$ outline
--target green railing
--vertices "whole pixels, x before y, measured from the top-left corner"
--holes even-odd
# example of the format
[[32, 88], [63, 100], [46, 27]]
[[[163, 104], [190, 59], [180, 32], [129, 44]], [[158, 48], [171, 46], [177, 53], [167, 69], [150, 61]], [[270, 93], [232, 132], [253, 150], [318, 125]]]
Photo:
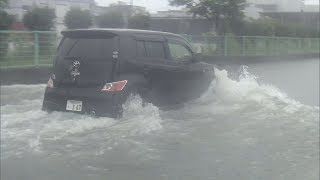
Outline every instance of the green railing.
[[33, 31], [0, 31], [0, 64], [1, 68], [18, 68], [33, 67], [52, 66], [52, 63], [55, 53], [58, 42], [57, 33], [55, 32]]
[[[319, 53], [319, 38], [296, 38], [274, 37], [247, 37], [227, 36], [223, 37], [215, 36], [198, 36], [182, 35], [193, 45], [195, 50], [206, 55], [215, 56], [274, 56], [297, 55]], [[58, 43], [60, 39], [57, 32], [29, 31], [0, 31], [0, 65], [1, 69], [8, 68], [43, 67], [44, 66], [51, 67], [53, 61]]]
[[251, 36], [226, 36], [222, 37], [216, 36], [195, 36], [183, 35], [193, 46], [195, 50], [202, 53], [206, 55], [217, 56], [280, 56], [293, 55], [314, 54], [319, 53], [319, 38], [300, 38], [278, 37]]

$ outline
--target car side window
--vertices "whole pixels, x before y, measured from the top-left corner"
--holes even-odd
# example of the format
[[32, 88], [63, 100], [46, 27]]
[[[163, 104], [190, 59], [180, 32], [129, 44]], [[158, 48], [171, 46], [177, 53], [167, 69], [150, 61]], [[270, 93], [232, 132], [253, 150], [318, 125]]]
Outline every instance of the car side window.
[[144, 41], [136, 41], [137, 43], [137, 56], [140, 57], [146, 57], [147, 55]]
[[175, 42], [170, 42], [169, 40], [168, 44], [170, 53], [173, 60], [178, 61], [191, 61], [192, 59], [192, 54], [190, 50], [188, 49], [183, 45], [179, 43]]
[[147, 53], [147, 56], [150, 57], [161, 58], [165, 58], [165, 53], [164, 46], [162, 42], [152, 41], [146, 41], [145, 45]]

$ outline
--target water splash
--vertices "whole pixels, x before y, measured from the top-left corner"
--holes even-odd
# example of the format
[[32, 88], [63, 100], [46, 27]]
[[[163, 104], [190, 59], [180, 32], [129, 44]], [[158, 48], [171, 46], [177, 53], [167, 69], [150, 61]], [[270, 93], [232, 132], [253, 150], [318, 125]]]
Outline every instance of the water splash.
[[[215, 78], [208, 90], [202, 97], [186, 105], [184, 109], [178, 111], [180, 115], [178, 118], [191, 119], [198, 119], [198, 121], [207, 121], [212, 122], [218, 119], [230, 119], [233, 121], [240, 120], [244, 127], [232, 130], [240, 133], [241, 129], [248, 128], [248, 125], [264, 124], [269, 127], [276, 126], [283, 129], [285, 125], [289, 125], [296, 126], [293, 128], [306, 129], [313, 129], [319, 123], [319, 107], [305, 105], [289, 97], [275, 86], [261, 82], [258, 82], [258, 77], [250, 73], [248, 67], [241, 67], [239, 78], [235, 79], [230, 78], [227, 71], [215, 68]], [[243, 121], [243, 119], [247, 119], [249, 121]], [[175, 111], [171, 114], [177, 114]], [[316, 129], [313, 134], [316, 135]]]
[[[58, 112], [48, 113], [40, 110], [45, 86], [43, 85], [14, 85], [12, 86], [2, 86], [1, 100], [3, 104], [1, 107], [1, 143], [1, 148], [3, 153], [1, 158], [8, 157], [26, 152], [38, 152], [50, 151], [60, 145], [65, 145], [70, 151], [85, 145], [91, 139], [101, 141], [100, 146], [95, 148], [102, 149], [109, 149], [118, 144], [127, 140], [132, 142], [131, 137], [143, 135], [162, 128], [161, 121], [158, 108], [150, 104], [143, 104], [140, 96], [131, 96], [124, 106], [124, 115], [122, 119], [118, 120], [106, 117], [94, 118], [88, 116], [64, 112]], [[22, 93], [16, 93], [17, 89], [28, 89]], [[63, 146], [58, 148], [62, 152]]]
[[[70, 153], [76, 156], [85, 153], [101, 155], [107, 151], [111, 151], [118, 146], [125, 146], [135, 152], [145, 153], [150, 147], [142, 142], [135, 140], [136, 137], [141, 137], [163, 128], [163, 123], [167, 129], [174, 126], [176, 131], [180, 130], [181, 123], [177, 121], [173, 123], [167, 122], [174, 119], [172, 115], [163, 122], [161, 117], [165, 116], [158, 108], [151, 104], [145, 104], [139, 96], [131, 96], [124, 106], [124, 116], [119, 121], [111, 118], [94, 118], [87, 116], [70, 113], [58, 112], [48, 113], [40, 111], [45, 85], [15, 85], [13, 86], [2, 86], [1, 101], [1, 142], [2, 158], [19, 155], [28, 152]], [[252, 130], [262, 125], [277, 130], [274, 134], [283, 136], [290, 132], [282, 129], [288, 127], [298, 133], [308, 131], [311, 136], [316, 136], [318, 132], [316, 126], [319, 120], [319, 108], [305, 105], [288, 97], [285, 93], [273, 86], [259, 82], [257, 77], [250, 73], [248, 67], [242, 67], [240, 75], [237, 80], [230, 78], [226, 70], [215, 69], [215, 78], [208, 90], [202, 97], [187, 105], [183, 108], [172, 113], [177, 119], [192, 120], [192, 128], [197, 123], [208, 120], [212, 122], [218, 119], [229, 120], [234, 122], [238, 120], [237, 127], [227, 132], [231, 135], [243, 136], [242, 141], [247, 144], [253, 144], [258, 141], [254, 136]], [[18, 94], [16, 89], [28, 89]]]

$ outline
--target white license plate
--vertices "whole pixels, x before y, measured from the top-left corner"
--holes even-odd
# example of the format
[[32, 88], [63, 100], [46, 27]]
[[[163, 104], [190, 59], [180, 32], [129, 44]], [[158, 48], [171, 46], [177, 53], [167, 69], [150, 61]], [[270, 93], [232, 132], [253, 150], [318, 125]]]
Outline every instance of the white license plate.
[[80, 112], [82, 109], [82, 101], [70, 100], [67, 101], [66, 110], [71, 111], [75, 111]]

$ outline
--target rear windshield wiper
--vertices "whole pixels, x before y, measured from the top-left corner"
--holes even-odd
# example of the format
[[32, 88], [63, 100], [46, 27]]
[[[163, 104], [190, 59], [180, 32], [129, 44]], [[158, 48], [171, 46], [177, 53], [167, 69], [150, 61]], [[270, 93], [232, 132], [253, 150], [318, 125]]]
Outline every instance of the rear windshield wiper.
[[78, 42], [80, 40], [76, 40], [72, 45], [71, 47], [66, 54], [66, 55], [70, 55], [69, 54], [71, 51], [75, 46]]

